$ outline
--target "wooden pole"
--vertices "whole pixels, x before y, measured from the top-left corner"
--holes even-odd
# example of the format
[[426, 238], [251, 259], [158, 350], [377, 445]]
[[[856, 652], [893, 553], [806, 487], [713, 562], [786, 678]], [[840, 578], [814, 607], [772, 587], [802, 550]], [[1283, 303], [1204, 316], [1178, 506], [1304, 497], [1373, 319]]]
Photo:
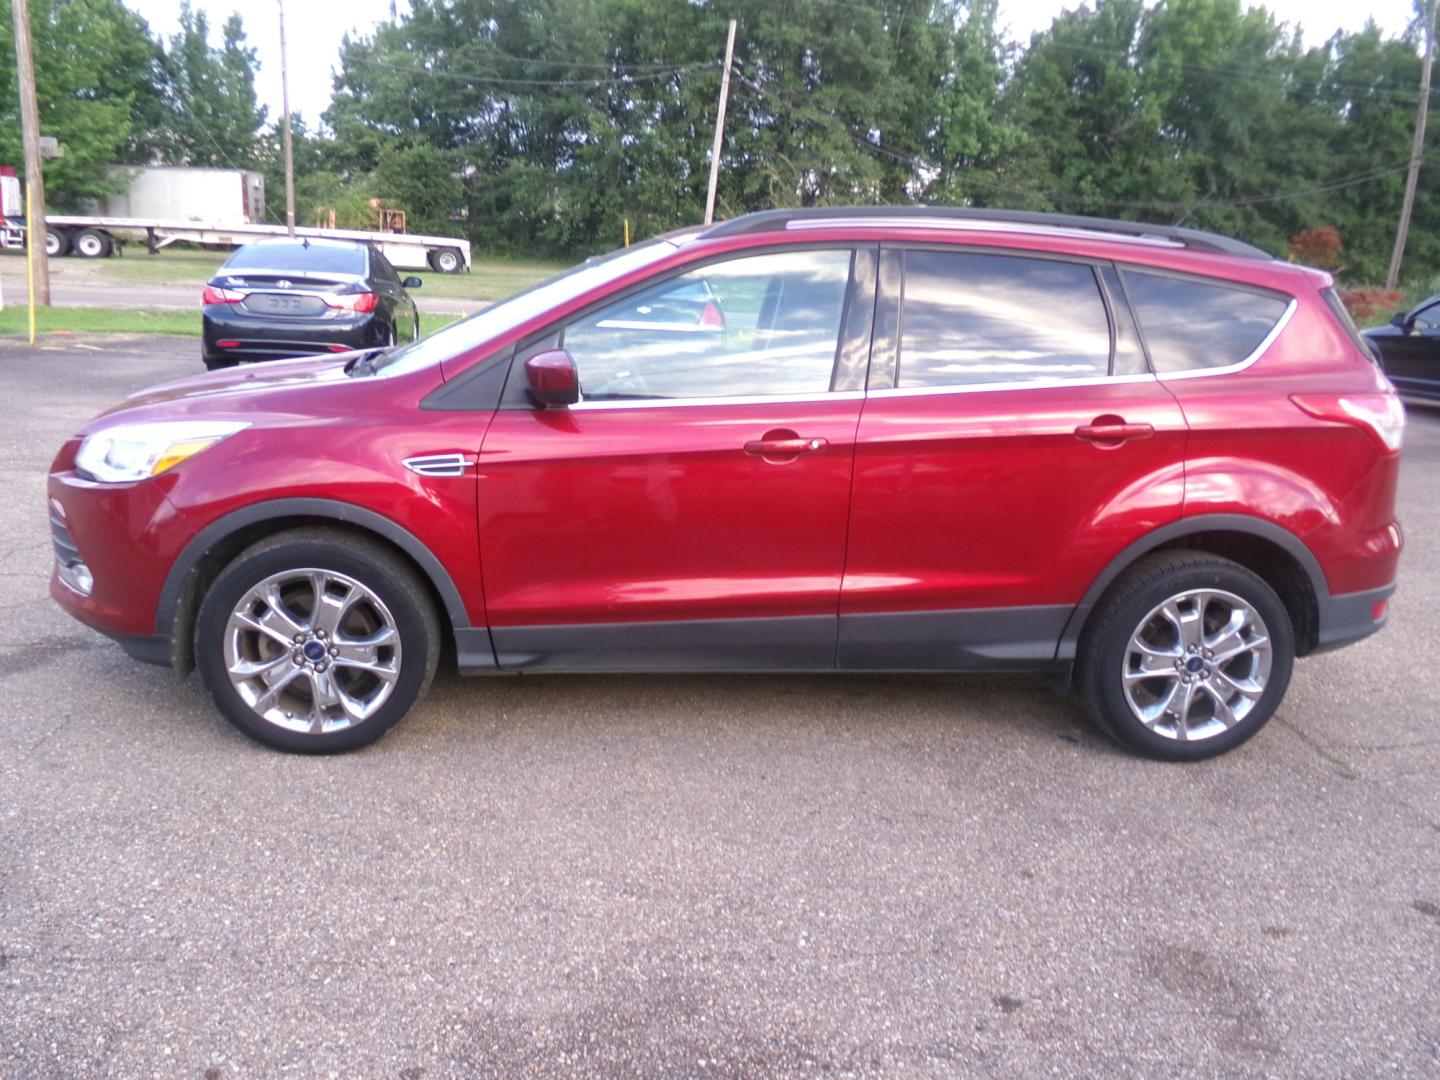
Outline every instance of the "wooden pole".
[[1386, 289], [1393, 291], [1397, 286], [1407, 240], [1424, 148], [1434, 53], [1437, 9], [1440, 5], [1440, 0], [1430, 0], [1425, 17], [1425, 48], [1412, 150], [1395, 242], [1386, 278]]
[[284, 19], [284, 0], [277, 0], [279, 8], [280, 60], [282, 89], [284, 170], [285, 178], [286, 220], [288, 235], [295, 236], [295, 220], [293, 149], [291, 115], [288, 93], [288, 67]]
[[30, 308], [29, 324], [31, 344], [35, 339], [35, 305], [50, 307], [51, 299], [46, 236], [44, 187], [37, 98], [31, 44], [28, 0], [13, 0], [12, 5], [26, 182], [27, 238], [27, 275], [29, 280]]
[[712, 151], [704, 221], [707, 225], [713, 222], [721, 152], [736, 29], [736, 19], [729, 22], [721, 87], [719, 99]]

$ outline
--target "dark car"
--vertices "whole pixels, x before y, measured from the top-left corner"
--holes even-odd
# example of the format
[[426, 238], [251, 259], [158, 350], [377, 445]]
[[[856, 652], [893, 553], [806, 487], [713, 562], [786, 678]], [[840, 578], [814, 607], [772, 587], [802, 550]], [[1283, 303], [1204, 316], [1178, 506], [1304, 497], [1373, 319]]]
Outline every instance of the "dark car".
[[1173, 227], [999, 211], [826, 209], [762, 213], [670, 235], [575, 269], [406, 347], [206, 374], [142, 392], [79, 430], [58, 452], [48, 484], [56, 601], [141, 659], [200, 671], [219, 709], [247, 735], [289, 751], [339, 751], [376, 740], [421, 697], [443, 652], [468, 674], [630, 671], [1038, 672], [1075, 687], [1090, 718], [1130, 747], [1157, 757], [1189, 761], [1233, 748], [1256, 733], [1282, 702], [1295, 659], [1361, 639], [1384, 625], [1404, 537], [1394, 512], [1404, 417], [1398, 396], [1345, 318], [1330, 277], [1221, 236]]
[[279, 238], [252, 243], [237, 250], [205, 287], [202, 298], [203, 356], [206, 368], [213, 369], [244, 362], [349, 351], [408, 342], [420, 336], [417, 308], [406, 290], [423, 284], [417, 276], [401, 279], [383, 254], [366, 244], [345, 241]]
[[1364, 331], [1364, 336], [1378, 355], [1384, 370], [1400, 392], [1413, 397], [1440, 400], [1440, 294], [1430, 298], [1411, 311], [1395, 315], [1390, 325]]

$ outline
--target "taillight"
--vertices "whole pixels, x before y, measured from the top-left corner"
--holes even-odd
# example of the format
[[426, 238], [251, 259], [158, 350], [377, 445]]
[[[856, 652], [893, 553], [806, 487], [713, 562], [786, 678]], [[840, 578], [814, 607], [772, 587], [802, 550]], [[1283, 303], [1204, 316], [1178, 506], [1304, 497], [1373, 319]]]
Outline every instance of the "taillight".
[[246, 293], [241, 291], [227, 289], [206, 284], [202, 294], [202, 305], [238, 303], [245, 298]]
[[378, 303], [378, 297], [375, 293], [368, 293], [328, 295], [324, 299], [326, 304], [331, 308], [350, 311], [358, 313], [368, 313], [374, 311]]
[[1313, 394], [1291, 395], [1290, 400], [1306, 413], [1319, 419], [1352, 425], [1367, 430], [1388, 453], [1398, 453], [1402, 444], [1405, 417], [1403, 405], [1397, 395], [1385, 393], [1360, 393], [1356, 394]]
[[699, 321], [699, 325], [704, 327], [723, 330], [726, 324], [723, 313], [718, 305], [712, 301], [705, 303]]

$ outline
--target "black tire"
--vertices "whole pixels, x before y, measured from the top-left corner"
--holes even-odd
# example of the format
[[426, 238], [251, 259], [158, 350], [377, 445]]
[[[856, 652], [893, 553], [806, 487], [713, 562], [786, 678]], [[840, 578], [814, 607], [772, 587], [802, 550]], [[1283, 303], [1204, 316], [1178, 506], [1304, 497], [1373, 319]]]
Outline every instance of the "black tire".
[[66, 231], [56, 228], [48, 228], [46, 234], [46, 252], [51, 257], [63, 257], [71, 251], [71, 240], [69, 235]]
[[213, 371], [223, 369], [234, 365], [235, 362], [224, 357], [216, 357], [204, 356], [202, 353], [202, 360], [207, 371]]
[[437, 272], [444, 274], [455, 274], [460, 272], [464, 267], [463, 257], [458, 249], [450, 248], [440, 248], [427, 253], [427, 261], [431, 268]]
[[[441, 633], [431, 598], [417, 572], [382, 543], [342, 530], [321, 527], [289, 530], [257, 543], [237, 556], [221, 573], [202, 600], [196, 624], [194, 653], [204, 682], [222, 715], [243, 733], [261, 743], [285, 751], [303, 753], [337, 753], [374, 743], [401, 719], [428, 688], [436, 669], [441, 647]], [[345, 576], [379, 598], [391, 619], [399, 642], [398, 667], [390, 690], [371, 714], [340, 729], [317, 732], [293, 730], [265, 718], [247, 703], [231, 680], [225, 657], [227, 623], [249, 592], [272, 575], [312, 568]], [[306, 693], [306, 683], [297, 677], [293, 680], [301, 693]], [[342, 669], [337, 663], [331, 675], [336, 678]]]
[[72, 240], [73, 250], [76, 255], [86, 258], [100, 258], [107, 257], [111, 254], [112, 246], [112, 240], [108, 233], [95, 229], [85, 229], [75, 233]]
[[[1273, 715], [1288, 687], [1294, 663], [1294, 632], [1288, 611], [1274, 591], [1260, 576], [1229, 560], [1200, 552], [1170, 551], [1144, 557], [1124, 573], [1104, 594], [1081, 638], [1075, 678], [1082, 707], [1095, 724], [1121, 744], [1145, 756], [1171, 761], [1196, 761], [1224, 753], [1253, 737]], [[1232, 726], [1225, 726], [1211, 688], [1237, 685], [1223, 676], [1237, 674], [1235, 667], [1217, 672], [1202, 656], [1203, 674], [1185, 675], [1191, 682], [1175, 687], [1180, 694], [1194, 684], [1195, 712], [1185, 714], [1205, 722], [1197, 728], [1166, 719], [1177, 714], [1166, 710], [1156, 723], [1173, 731], [1156, 730], [1142, 722], [1127, 698], [1125, 673], [1156, 670], [1157, 677], [1134, 686], [1132, 693], [1161, 699], [1178, 677], [1163, 667], [1172, 661], [1155, 657], [1155, 668], [1137, 666], [1142, 653], [1131, 649], [1131, 639], [1150, 623], [1146, 618], [1168, 600], [1194, 590], [1217, 590], [1238, 598], [1259, 616], [1269, 645], [1268, 670], [1261, 682], [1242, 674], [1242, 679], [1259, 690], [1253, 701], [1230, 693], [1230, 705], [1248, 708]], [[1222, 597], [1207, 609], [1191, 600], [1186, 610], [1199, 612], [1201, 625], [1227, 607]], [[1191, 665], [1179, 629], [1172, 647], [1178, 650], [1177, 665]], [[1258, 649], [1243, 653], [1231, 664], [1258, 664]], [[1178, 738], [1180, 731], [1215, 732]]]

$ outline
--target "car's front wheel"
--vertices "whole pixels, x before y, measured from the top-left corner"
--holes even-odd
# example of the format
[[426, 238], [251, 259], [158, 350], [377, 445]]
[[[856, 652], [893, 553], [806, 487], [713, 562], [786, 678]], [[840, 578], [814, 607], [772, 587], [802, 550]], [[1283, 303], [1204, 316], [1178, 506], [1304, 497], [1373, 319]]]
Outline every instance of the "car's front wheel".
[[248, 548], [223, 570], [203, 600], [196, 623], [196, 659], [204, 681], [222, 714], [246, 735], [273, 747], [294, 752], [323, 753], [349, 750], [372, 743], [399, 721], [428, 687], [438, 661], [441, 632], [425, 587], [413, 569], [380, 543], [339, 530], [318, 528], [285, 532]]
[[1081, 642], [1076, 674], [1082, 705], [1095, 723], [1123, 744], [1150, 757], [1190, 762], [1223, 753], [1255, 735], [1276, 710], [1288, 687], [1294, 656], [1293, 627], [1283, 602], [1262, 578], [1232, 561], [1198, 552], [1174, 551], [1146, 557], [1120, 577], [1102, 599]]

